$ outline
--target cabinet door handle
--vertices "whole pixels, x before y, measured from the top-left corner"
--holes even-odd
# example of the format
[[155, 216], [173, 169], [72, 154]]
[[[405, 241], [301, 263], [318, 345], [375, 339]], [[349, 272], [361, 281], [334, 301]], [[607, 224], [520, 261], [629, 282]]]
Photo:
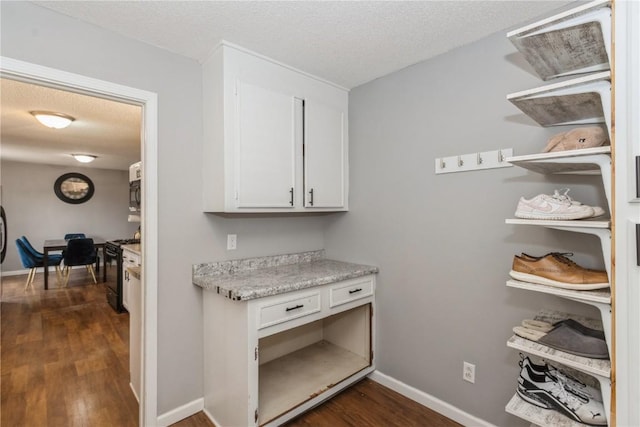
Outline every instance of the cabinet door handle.
[[640, 266], [640, 224], [636, 224], [636, 258], [637, 266]]
[[286, 312], [287, 312], [301, 308], [305, 307], [303, 306], [305, 305], [299, 304], [293, 307], [290, 307], [286, 308]]
[[636, 156], [635, 160], [636, 160], [635, 164], [636, 182], [636, 197], [640, 199], [640, 156]]
[[293, 187], [289, 190], [290, 196], [290, 205], [293, 206], [294, 206], [294, 189]]
[[351, 294], [352, 294], [362, 291], [362, 288], [356, 288], [358, 289], [349, 290], [348, 293]]
[[314, 202], [314, 191], [312, 187], [309, 192], [310, 198], [309, 202], [310, 206], [313, 206]]

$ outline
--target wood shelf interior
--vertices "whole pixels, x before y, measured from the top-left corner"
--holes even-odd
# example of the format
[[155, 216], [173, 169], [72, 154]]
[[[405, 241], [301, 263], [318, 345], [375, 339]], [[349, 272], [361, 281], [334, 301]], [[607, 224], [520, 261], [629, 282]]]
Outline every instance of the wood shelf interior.
[[521, 53], [542, 79], [546, 80], [569, 75], [601, 71], [610, 69], [611, 23], [611, 16], [610, 1], [598, 0], [512, 31], [508, 33], [507, 37]]
[[506, 412], [516, 416], [532, 423], [536, 426], [563, 427], [585, 427], [585, 424], [579, 423], [572, 420], [558, 412], [553, 410], [540, 408], [525, 401], [519, 397], [517, 392], [508, 403], [505, 408]]
[[510, 219], [506, 219], [504, 223], [512, 225], [528, 225], [543, 226], [553, 228], [562, 227], [576, 229], [573, 231], [580, 231], [586, 233], [590, 230], [597, 229], [606, 230], [610, 229], [610, 220], [587, 219], [579, 220], [534, 220], [515, 218]]
[[[548, 346], [514, 335], [507, 341], [507, 346], [534, 355], [565, 365], [577, 370], [597, 377], [610, 378], [611, 374], [611, 361], [607, 359], [594, 359], [575, 355], [548, 347]], [[594, 329], [603, 330], [602, 322], [598, 320], [589, 318], [551, 310], [542, 310], [533, 319], [553, 323], [566, 319], [571, 318], [588, 327]]]
[[309, 400], [347, 378], [371, 365], [371, 330], [370, 326], [371, 314], [370, 305], [367, 304], [305, 325], [263, 338], [259, 340], [259, 426], [272, 421], [289, 410]]
[[608, 135], [611, 136], [611, 85], [610, 81], [611, 73], [607, 71], [536, 88], [507, 95], [507, 99], [533, 120], [543, 127], [565, 125], [576, 125], [580, 126], [605, 123], [608, 131]]
[[538, 292], [554, 295], [576, 301], [587, 303], [611, 304], [611, 293], [610, 289], [598, 290], [577, 290], [565, 289], [549, 286], [525, 282], [511, 279], [506, 282], [506, 286], [510, 287]]
[[593, 148], [573, 150], [558, 152], [542, 153], [527, 155], [508, 157], [506, 161], [516, 166], [542, 174], [570, 173], [593, 172], [602, 173], [602, 169], [600, 165], [604, 162], [610, 164], [611, 160], [610, 156], [611, 150], [611, 146], [602, 146]]

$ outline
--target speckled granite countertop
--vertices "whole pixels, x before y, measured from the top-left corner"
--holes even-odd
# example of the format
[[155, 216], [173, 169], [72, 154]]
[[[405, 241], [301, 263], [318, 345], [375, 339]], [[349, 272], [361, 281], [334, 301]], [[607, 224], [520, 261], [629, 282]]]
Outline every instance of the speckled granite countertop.
[[137, 255], [141, 255], [141, 244], [137, 243], [139, 244], [134, 244], [122, 245], [121, 247], [122, 249], [126, 249], [133, 252], [139, 254]]
[[197, 264], [193, 266], [193, 284], [222, 295], [233, 300], [249, 300], [298, 290], [359, 277], [379, 272], [377, 267], [343, 262], [334, 260], [325, 259], [323, 250], [294, 254]]

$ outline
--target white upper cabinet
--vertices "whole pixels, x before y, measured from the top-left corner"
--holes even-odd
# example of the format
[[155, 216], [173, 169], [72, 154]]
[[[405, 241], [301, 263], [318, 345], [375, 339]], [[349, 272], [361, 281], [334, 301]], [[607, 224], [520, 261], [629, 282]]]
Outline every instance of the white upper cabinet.
[[295, 152], [296, 142], [294, 124], [296, 105], [295, 99], [288, 95], [268, 90], [252, 85], [238, 82], [237, 93], [236, 155], [237, 183], [237, 207], [242, 208], [279, 208], [292, 206], [292, 190], [295, 186]]
[[345, 111], [308, 100], [305, 101], [304, 154], [305, 198], [304, 207], [329, 208], [339, 208], [345, 205], [345, 196], [344, 192], [346, 153], [345, 141], [347, 133]]
[[348, 210], [348, 140], [347, 136], [348, 91], [337, 86], [243, 49], [223, 43], [203, 65], [203, 100], [204, 122], [203, 163], [203, 199], [205, 212], [236, 213], [338, 211]]

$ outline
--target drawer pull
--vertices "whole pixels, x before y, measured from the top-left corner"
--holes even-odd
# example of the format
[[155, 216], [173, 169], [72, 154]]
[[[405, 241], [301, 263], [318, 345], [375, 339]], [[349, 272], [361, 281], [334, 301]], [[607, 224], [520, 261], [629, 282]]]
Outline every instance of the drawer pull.
[[356, 288], [358, 289], [349, 290], [348, 293], [351, 294], [352, 294], [362, 291], [362, 288]]
[[303, 306], [305, 305], [300, 304], [293, 307], [290, 307], [286, 308], [285, 312], [286, 311], [287, 312], [301, 308], [305, 307]]

